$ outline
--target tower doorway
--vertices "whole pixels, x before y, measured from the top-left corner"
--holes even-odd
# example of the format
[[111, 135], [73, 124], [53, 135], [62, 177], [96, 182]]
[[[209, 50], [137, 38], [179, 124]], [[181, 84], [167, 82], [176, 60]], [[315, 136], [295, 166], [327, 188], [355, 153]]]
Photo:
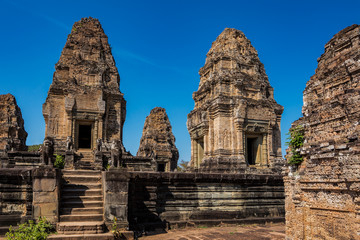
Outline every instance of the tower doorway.
[[261, 142], [262, 138], [261, 136], [255, 137], [247, 137], [246, 140], [246, 158], [248, 165], [255, 165], [260, 163], [261, 161]]
[[78, 133], [77, 144], [79, 149], [91, 149], [92, 143], [92, 124], [90, 123], [79, 123], [78, 126]]

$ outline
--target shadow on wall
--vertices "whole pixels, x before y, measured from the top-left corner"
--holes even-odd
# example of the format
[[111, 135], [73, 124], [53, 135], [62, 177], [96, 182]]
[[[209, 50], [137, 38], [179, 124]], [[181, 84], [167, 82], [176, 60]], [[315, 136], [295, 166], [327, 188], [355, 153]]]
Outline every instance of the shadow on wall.
[[[130, 180], [129, 189], [129, 213], [128, 217], [130, 230], [135, 231], [137, 236], [141, 236], [141, 234], [151, 235], [152, 234], [166, 233], [166, 230], [171, 228], [170, 222], [175, 223], [173, 222], [184, 220], [183, 218], [190, 218], [191, 210], [187, 213], [183, 210], [192, 209], [198, 205], [197, 202], [196, 190], [191, 194], [176, 190], [181, 189], [185, 191], [195, 188], [195, 183], [190, 187], [188, 182], [184, 183], [173, 183], [160, 178], [151, 178], [149, 179], [136, 177]], [[176, 196], [172, 193], [172, 192], [176, 192]]]

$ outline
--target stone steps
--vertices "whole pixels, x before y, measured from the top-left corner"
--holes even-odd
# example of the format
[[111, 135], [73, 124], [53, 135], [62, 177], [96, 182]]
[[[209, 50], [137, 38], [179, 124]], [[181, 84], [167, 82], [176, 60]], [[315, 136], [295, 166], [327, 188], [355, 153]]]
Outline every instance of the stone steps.
[[113, 234], [111, 233], [104, 233], [102, 234], [74, 234], [70, 235], [60, 234], [53, 235], [48, 237], [48, 239], [52, 239], [71, 240], [113, 240], [114, 238]]
[[[101, 171], [89, 170], [76, 170], [76, 175], [80, 176], [81, 175], [96, 175], [94, 174], [101, 176]], [[72, 175], [74, 172], [74, 170], [62, 170], [63, 175]]]
[[101, 190], [101, 183], [90, 183], [74, 184], [66, 183], [65, 181], [63, 182], [67, 185], [62, 187], [64, 188], [62, 190], [66, 192], [69, 191], [79, 191], [80, 194], [82, 192], [80, 191], [95, 190]]
[[80, 151], [76, 153], [79, 156], [75, 164], [75, 168], [77, 169], [86, 170], [94, 170], [95, 168], [94, 163], [95, 161], [95, 157], [93, 152], [91, 151]]
[[[102, 238], [105, 228], [103, 217], [103, 204], [101, 171], [81, 170], [64, 170], [61, 172], [63, 173], [60, 208], [60, 221], [57, 225], [57, 230], [59, 234], [62, 234], [68, 236], [65, 238], [58, 238], [61, 235], [56, 235], [57, 238], [54, 237], [48, 239], [113, 239], [108, 237], [113, 235], [104, 235], [106, 238]], [[85, 238], [85, 234], [97, 234], [94, 236], [88, 236]]]
[[61, 222], [57, 224], [57, 230], [58, 234], [91, 234], [103, 233], [104, 231], [104, 222], [102, 221], [87, 221], [79, 222], [81, 221], [76, 221], [74, 222]]
[[60, 218], [60, 222], [84, 222], [95, 221], [99, 221], [99, 222], [103, 220], [103, 214], [96, 214], [85, 212], [81, 213], [83, 214], [73, 214], [73, 213], [69, 215], [61, 215]]
[[[73, 197], [76, 196], [94, 196], [101, 195], [101, 185], [99, 184], [97, 185], [93, 185], [92, 189], [84, 188], [72, 188], [64, 189], [62, 193], [62, 197], [69, 196]], [[97, 187], [98, 187], [98, 189], [94, 188]]]
[[72, 240], [107, 240], [114, 239], [114, 237], [112, 234], [108, 233], [105, 233], [101, 234], [82, 234], [64, 235], [61, 234], [57, 235], [53, 235], [47, 238], [49, 239], [53, 239]]
[[61, 210], [62, 212], [60, 213], [65, 215], [74, 214], [85, 214], [83, 213], [92, 214], [102, 214], [103, 212], [103, 208], [101, 207], [96, 207], [80, 208], [76, 208], [70, 207], [72, 208], [62, 208]]
[[68, 176], [63, 176], [63, 178], [67, 183], [74, 184], [82, 184], [95, 183], [99, 183], [101, 179], [101, 175], [97, 176], [85, 175], [66, 175]]
[[86, 202], [91, 201], [89, 202], [98, 201], [102, 201], [102, 199], [101, 195], [89, 196], [70, 195], [66, 195], [61, 197], [61, 199], [64, 201], [70, 201], [70, 202], [75, 201], [82, 200], [80, 201]]
[[78, 201], [71, 201], [61, 202], [61, 208], [86, 208], [101, 207], [103, 206], [103, 202], [101, 201], [92, 201], [84, 202], [80, 200]]

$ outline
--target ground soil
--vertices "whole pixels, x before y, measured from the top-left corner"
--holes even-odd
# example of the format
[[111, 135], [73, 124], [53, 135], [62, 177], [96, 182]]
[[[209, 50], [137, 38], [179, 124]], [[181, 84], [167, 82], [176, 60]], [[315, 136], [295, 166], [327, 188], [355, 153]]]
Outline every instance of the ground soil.
[[237, 225], [213, 227], [206, 227], [186, 228], [182, 229], [170, 230], [167, 233], [150, 236], [144, 236], [138, 239], [141, 240], [243, 240], [276, 240], [285, 239], [285, 224], [271, 224], [267, 225]]

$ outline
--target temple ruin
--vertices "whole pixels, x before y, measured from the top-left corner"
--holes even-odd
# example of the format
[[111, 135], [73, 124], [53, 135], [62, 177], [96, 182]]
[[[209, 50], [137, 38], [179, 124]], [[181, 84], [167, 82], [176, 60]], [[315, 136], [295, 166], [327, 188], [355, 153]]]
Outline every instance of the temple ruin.
[[82, 150], [86, 151], [95, 149], [97, 140], [101, 139], [104, 146], [109, 147], [112, 141], [117, 141], [122, 146], [123, 131], [122, 131], [126, 113], [126, 102], [122, 94], [119, 89], [120, 79], [107, 37], [104, 32], [98, 20], [91, 18], [85, 18], [74, 24], [58, 62], [55, 66], [56, 70], [53, 77], [53, 81], [50, 87], [46, 101], [43, 106], [43, 112], [46, 126], [45, 137], [50, 137], [54, 140], [55, 151], [65, 152], [66, 148], [66, 142], [68, 137], [72, 138], [74, 150]]
[[[195, 109], [188, 115], [188, 126], [192, 143], [192, 167], [186, 172], [175, 172], [179, 154], [168, 116], [163, 108], [154, 108], [146, 119], [137, 156], [132, 156], [124, 147], [122, 134], [126, 111], [126, 103], [119, 88], [120, 80], [107, 38], [98, 20], [90, 17], [82, 19], [74, 24], [58, 62], [43, 110], [46, 127], [44, 141], [38, 152], [24, 152], [26, 136], [20, 110], [11, 94], [1, 98], [0, 112], [6, 113], [1, 116], [0, 140], [6, 142], [12, 138], [15, 151], [7, 151], [7, 147], [0, 156], [0, 234], [8, 230], [9, 226], [44, 217], [55, 226], [58, 233], [48, 239], [114, 239], [112, 232], [116, 227], [123, 239], [133, 239], [145, 232], [187, 226], [207, 226], [225, 224], [284, 222], [284, 187], [282, 177], [279, 173], [279, 166], [282, 162], [280, 143], [280, 121], [283, 108], [274, 101], [272, 89], [256, 52], [242, 32], [232, 29], [226, 29], [213, 44], [204, 67], [200, 71], [201, 79], [199, 89], [194, 95]], [[63, 159], [64, 166], [57, 165], [55, 160]]]
[[352, 25], [337, 33], [325, 46], [325, 51], [318, 60], [318, 66], [315, 73], [307, 83], [304, 93], [303, 117], [293, 123], [293, 128], [299, 125], [304, 126], [304, 146], [300, 149], [303, 160], [300, 166], [287, 172], [287, 176], [284, 178], [286, 198], [286, 239], [358, 239], [360, 234], [360, 171], [360, 127], [359, 123], [360, 115], [360, 25]]
[[27, 133], [24, 127], [24, 121], [22, 117], [21, 111], [17, 104], [16, 100], [14, 96], [10, 94], [0, 95], [0, 150], [9, 151], [22, 151], [27, 149], [26, 143]]
[[205, 65], [199, 70], [200, 82], [198, 90], [192, 94], [195, 102], [195, 109], [188, 114], [188, 120], [187, 124], [191, 139], [191, 167], [203, 171], [237, 172], [244, 171], [250, 167], [255, 167], [259, 169], [271, 169], [279, 171], [283, 161], [281, 152], [280, 124], [283, 107], [276, 103], [273, 94], [273, 89], [270, 85], [263, 65], [258, 58], [257, 52], [250, 42], [240, 30], [226, 28], [218, 37], [207, 54]]
[[157, 166], [156, 167], [157, 171], [164, 172], [173, 171], [176, 169], [179, 156], [179, 152], [175, 145], [175, 138], [172, 132], [172, 128], [168, 117], [164, 108], [157, 107], [152, 109], [149, 116], [145, 120], [142, 137], [141, 137], [139, 149], [136, 155], [139, 156], [153, 158], [156, 162]]

